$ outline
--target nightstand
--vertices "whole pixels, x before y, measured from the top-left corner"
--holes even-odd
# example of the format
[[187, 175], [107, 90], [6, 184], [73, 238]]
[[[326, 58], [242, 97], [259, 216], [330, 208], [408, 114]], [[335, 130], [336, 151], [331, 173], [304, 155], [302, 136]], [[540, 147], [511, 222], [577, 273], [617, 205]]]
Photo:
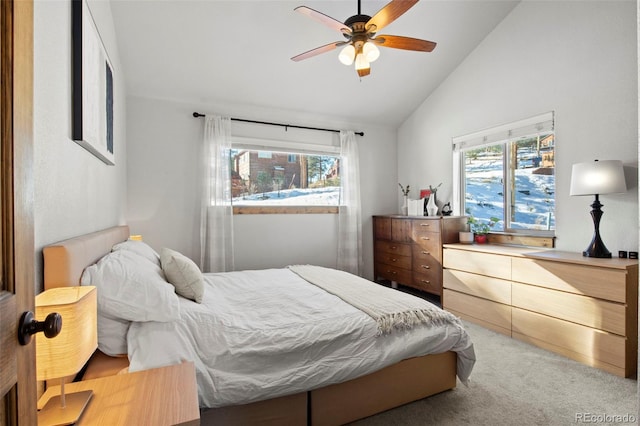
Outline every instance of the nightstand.
[[[87, 390], [93, 390], [93, 395], [79, 421], [78, 426], [97, 425], [148, 425], [159, 426], [168, 425], [200, 425], [195, 367], [191, 361], [180, 364], [136, 372], [65, 384], [65, 393]], [[53, 386], [46, 391], [38, 402], [38, 410], [53, 396], [60, 394], [60, 386]]]

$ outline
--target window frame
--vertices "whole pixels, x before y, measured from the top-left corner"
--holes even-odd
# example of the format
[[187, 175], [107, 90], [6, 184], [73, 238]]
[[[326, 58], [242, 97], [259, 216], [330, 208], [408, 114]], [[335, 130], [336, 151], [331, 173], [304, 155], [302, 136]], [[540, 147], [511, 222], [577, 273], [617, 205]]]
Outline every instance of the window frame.
[[[522, 139], [539, 135], [546, 135], [552, 133], [554, 137], [554, 156], [555, 154], [555, 113], [552, 111], [522, 120], [489, 128], [466, 135], [452, 138], [453, 156], [453, 197], [454, 203], [453, 210], [456, 215], [465, 215], [466, 191], [465, 166], [464, 162], [465, 158], [464, 152], [484, 147], [502, 145], [502, 158], [503, 204], [504, 217], [501, 218], [505, 226], [503, 231], [492, 231], [491, 234], [498, 234], [543, 237], [555, 237], [555, 229], [549, 230], [544, 230], [513, 228], [509, 227], [512, 208], [510, 201], [512, 194], [509, 175], [512, 143]], [[556, 191], [554, 191], [554, 216], [556, 209]]]
[[[340, 158], [340, 147], [333, 145], [313, 144], [301, 142], [232, 136], [231, 149], [237, 149], [255, 151], [269, 151], [273, 153], [283, 153], [296, 156], [305, 155], [324, 155]], [[266, 205], [261, 206], [255, 205], [232, 205], [233, 215], [261, 214], [338, 214], [341, 201], [339, 201], [339, 205]]]

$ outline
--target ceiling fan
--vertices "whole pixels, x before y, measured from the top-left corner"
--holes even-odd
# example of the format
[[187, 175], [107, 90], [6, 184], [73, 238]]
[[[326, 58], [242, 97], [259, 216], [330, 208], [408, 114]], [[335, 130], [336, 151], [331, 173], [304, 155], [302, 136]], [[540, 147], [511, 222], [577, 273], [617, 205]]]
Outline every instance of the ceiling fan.
[[343, 64], [348, 65], [355, 63], [355, 68], [359, 76], [363, 77], [370, 74], [370, 63], [376, 60], [381, 55], [377, 46], [416, 51], [431, 52], [436, 46], [435, 42], [402, 36], [388, 35], [377, 35], [377, 32], [397, 19], [418, 2], [418, 0], [392, 0], [372, 17], [362, 14], [360, 0], [358, 0], [358, 14], [350, 17], [343, 23], [313, 9], [303, 6], [298, 6], [295, 10], [321, 23], [342, 33], [346, 40], [334, 42], [308, 51], [291, 58], [294, 62], [300, 61], [335, 49], [340, 46], [345, 46], [339, 54], [339, 59]]

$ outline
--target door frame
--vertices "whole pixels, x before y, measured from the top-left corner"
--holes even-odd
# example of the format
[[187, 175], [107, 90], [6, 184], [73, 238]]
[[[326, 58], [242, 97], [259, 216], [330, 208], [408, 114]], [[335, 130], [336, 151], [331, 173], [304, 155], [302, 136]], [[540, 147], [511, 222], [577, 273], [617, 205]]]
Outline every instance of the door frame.
[[33, 166], [33, 0], [2, 0], [0, 16], [2, 20], [0, 40], [2, 44], [0, 63], [3, 83], [0, 92], [0, 107], [2, 163], [0, 167], [2, 187], [2, 246], [2, 277], [5, 289], [15, 294], [15, 323], [2, 327], [2, 344], [17, 345], [15, 352], [17, 371], [12, 403], [8, 410], [10, 424], [37, 425], [37, 388], [35, 364], [35, 344], [20, 346], [17, 342], [17, 324], [23, 311], [34, 310], [35, 301], [34, 194]]

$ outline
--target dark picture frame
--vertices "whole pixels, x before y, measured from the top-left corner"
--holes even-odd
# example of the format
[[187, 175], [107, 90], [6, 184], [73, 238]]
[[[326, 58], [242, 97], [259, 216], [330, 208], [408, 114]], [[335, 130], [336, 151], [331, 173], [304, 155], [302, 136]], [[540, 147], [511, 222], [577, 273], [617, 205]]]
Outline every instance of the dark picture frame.
[[72, 139], [105, 163], [109, 165], [115, 165], [114, 152], [114, 83], [113, 68], [88, 6], [85, 0], [72, 0]]

